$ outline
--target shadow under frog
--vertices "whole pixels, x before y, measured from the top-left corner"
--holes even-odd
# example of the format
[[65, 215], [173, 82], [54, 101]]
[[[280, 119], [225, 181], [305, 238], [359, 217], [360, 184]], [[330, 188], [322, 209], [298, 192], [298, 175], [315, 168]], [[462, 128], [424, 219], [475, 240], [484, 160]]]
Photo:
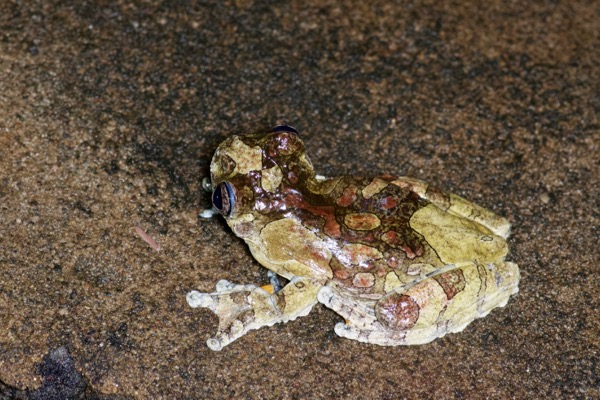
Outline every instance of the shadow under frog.
[[343, 337], [380, 345], [407, 345], [427, 343], [450, 332], [459, 332], [474, 319], [487, 315], [493, 308], [505, 306], [510, 295], [518, 292], [519, 270], [516, 264], [505, 261], [510, 224], [503, 218], [458, 196], [444, 192], [416, 179], [391, 176], [365, 178], [349, 176], [325, 178], [316, 175], [297, 131], [289, 126], [278, 126], [270, 132], [230, 137], [218, 147], [210, 165], [214, 206], [225, 219], [235, 234], [246, 242], [256, 260], [271, 271], [289, 280], [285, 287], [239, 285], [223, 280], [218, 282], [214, 293], [189, 292], [186, 299], [191, 307], [208, 307], [220, 318], [217, 334], [206, 342], [210, 349], [219, 350], [251, 330], [305, 316], [318, 301], [341, 315], [346, 321], [335, 325], [335, 332]]

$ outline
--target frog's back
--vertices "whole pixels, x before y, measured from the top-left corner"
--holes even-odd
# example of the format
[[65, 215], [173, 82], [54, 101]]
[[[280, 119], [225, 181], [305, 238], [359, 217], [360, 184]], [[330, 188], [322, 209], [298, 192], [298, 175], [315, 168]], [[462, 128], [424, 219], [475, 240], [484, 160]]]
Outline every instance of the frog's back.
[[[333, 216], [324, 218], [321, 234], [335, 240], [336, 245], [329, 263], [334, 281], [338, 287], [366, 298], [376, 298], [398, 286], [405, 285], [427, 274], [435, 274], [450, 265], [467, 262], [482, 263], [494, 263], [503, 260], [507, 252], [506, 241], [483, 224], [451, 212], [452, 200], [449, 196], [417, 180], [387, 176], [371, 179], [352, 177], [345, 177], [322, 183], [321, 187], [327, 187], [327, 193], [321, 193], [322, 197], [313, 201], [332, 208]], [[310, 196], [306, 196], [307, 202], [311, 202]]]

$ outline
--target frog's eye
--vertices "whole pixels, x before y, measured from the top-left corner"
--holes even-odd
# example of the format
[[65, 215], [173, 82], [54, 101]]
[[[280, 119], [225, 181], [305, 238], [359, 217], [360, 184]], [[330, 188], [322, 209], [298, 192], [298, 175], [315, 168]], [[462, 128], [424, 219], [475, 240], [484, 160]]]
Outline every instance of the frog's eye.
[[273, 132], [289, 132], [299, 135], [298, 131], [294, 128], [288, 125], [279, 125], [274, 128], [273, 127]]
[[234, 207], [235, 199], [235, 192], [233, 186], [228, 182], [221, 182], [214, 190], [212, 196], [212, 202], [214, 206], [223, 216], [227, 217], [231, 215]]

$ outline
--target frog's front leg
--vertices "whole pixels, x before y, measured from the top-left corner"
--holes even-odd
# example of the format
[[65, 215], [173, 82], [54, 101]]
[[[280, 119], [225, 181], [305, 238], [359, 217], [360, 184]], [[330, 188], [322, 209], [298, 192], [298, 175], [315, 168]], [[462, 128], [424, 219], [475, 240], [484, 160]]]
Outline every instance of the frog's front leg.
[[219, 327], [216, 335], [207, 341], [208, 347], [215, 351], [219, 350], [251, 330], [273, 325], [280, 322], [286, 322], [308, 314], [313, 306], [317, 303], [317, 293], [322, 286], [319, 282], [309, 279], [295, 276], [283, 289], [273, 294], [262, 288], [252, 284], [244, 285], [237, 285], [225, 280], [218, 281], [215, 293], [204, 293], [196, 291], [189, 292], [186, 297], [189, 305], [194, 308], [199, 307], [208, 308], [219, 317]]

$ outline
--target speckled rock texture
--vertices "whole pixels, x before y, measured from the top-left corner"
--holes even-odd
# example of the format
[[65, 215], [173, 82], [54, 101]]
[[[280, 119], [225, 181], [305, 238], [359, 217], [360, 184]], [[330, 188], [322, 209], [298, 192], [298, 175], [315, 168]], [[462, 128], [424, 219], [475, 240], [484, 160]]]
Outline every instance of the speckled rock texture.
[[[0, 1], [0, 399], [127, 399], [330, 398], [351, 399], [446, 398], [600, 398], [600, 284], [599, 215], [600, 181], [600, 4], [596, 1], [477, 2], [389, 1], [208, 2], [30, 1]], [[293, 125], [300, 131], [317, 171], [323, 175], [392, 173], [426, 180], [506, 216], [514, 225], [509, 259], [521, 266], [520, 292], [507, 305], [463, 330], [424, 346], [384, 348], [338, 338], [332, 330], [339, 316], [319, 305], [305, 318], [251, 333], [219, 352], [209, 351], [204, 342], [216, 330], [217, 318], [207, 310], [190, 309], [184, 297], [191, 288], [209, 292], [221, 277], [239, 283], [266, 283], [266, 273], [221, 219], [201, 220], [197, 214], [210, 203], [200, 184], [217, 144], [228, 136], [282, 123]], [[162, 246], [157, 253], [135, 233], [134, 226], [141, 227]]]

